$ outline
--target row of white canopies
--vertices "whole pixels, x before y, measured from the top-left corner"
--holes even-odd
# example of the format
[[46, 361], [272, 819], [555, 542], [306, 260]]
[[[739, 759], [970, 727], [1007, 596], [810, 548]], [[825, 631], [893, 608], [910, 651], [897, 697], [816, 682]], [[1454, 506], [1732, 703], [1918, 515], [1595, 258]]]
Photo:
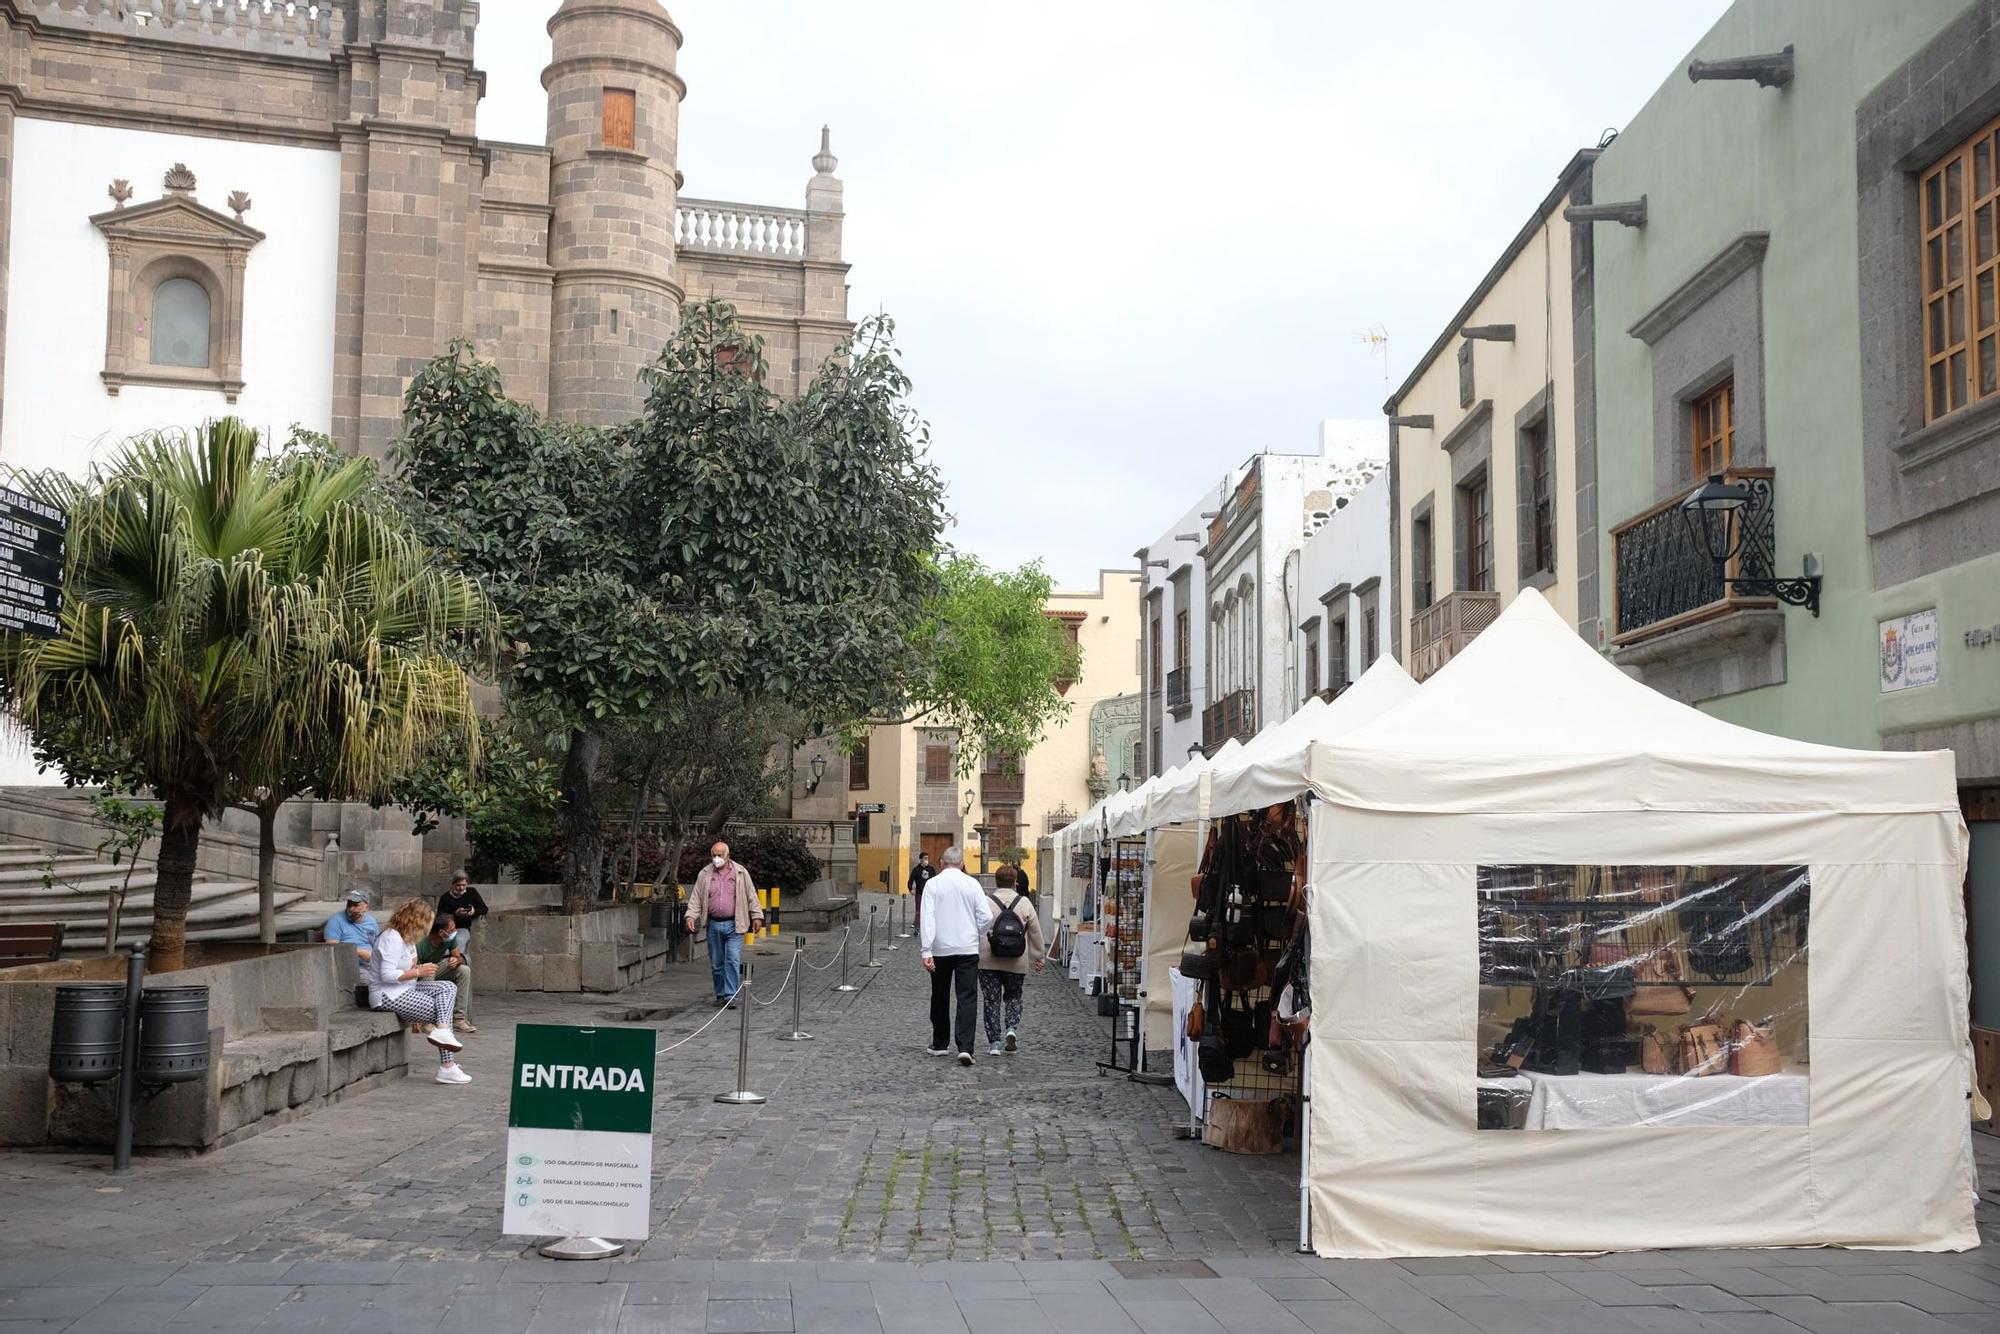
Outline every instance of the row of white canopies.
[[[1198, 823], [1308, 795], [1312, 1008], [1308, 1082], [1310, 1245], [1322, 1255], [1376, 1256], [1696, 1247], [1835, 1245], [1940, 1250], [1977, 1246], [1968, 1117], [1973, 1079], [1963, 891], [1967, 846], [1951, 753], [1845, 750], [1754, 732], [1670, 700], [1618, 671], [1532, 591], [1522, 591], [1491, 627], [1420, 688], [1385, 659], [1330, 704], [1316, 701], [1248, 742], [1109, 798], [1053, 837], [1059, 913], [1071, 848], [1146, 836], [1152, 875], [1170, 890], [1146, 915], [1169, 955], [1177, 944]], [[1613, 1129], [1480, 1132], [1475, 1114], [1480, 1012], [1476, 887], [1480, 866], [1514, 863], [1604, 866], [1807, 866], [1811, 883], [1807, 1049], [1794, 1054], [1810, 1091], [1803, 1123], [1700, 1127], [1648, 1121]], [[1746, 987], [1729, 1004], [1761, 1005]]]
[[1058, 866], [1065, 865], [1069, 849], [1090, 843], [1139, 837], [1156, 828], [1219, 818], [1290, 800], [1310, 791], [1313, 746], [1328, 744], [1399, 706], [1420, 688], [1396, 661], [1384, 656], [1331, 702], [1314, 695], [1289, 717], [1262, 730], [1248, 742], [1226, 741], [1213, 756], [1204, 756], [1152, 778], [1134, 790], [1109, 795], [1068, 826], [1051, 835]]

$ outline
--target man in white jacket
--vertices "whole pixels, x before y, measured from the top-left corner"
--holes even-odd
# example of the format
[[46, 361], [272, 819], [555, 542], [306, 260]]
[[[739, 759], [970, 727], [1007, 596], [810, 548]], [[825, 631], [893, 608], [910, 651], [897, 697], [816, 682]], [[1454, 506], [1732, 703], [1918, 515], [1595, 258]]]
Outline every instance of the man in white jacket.
[[[923, 965], [931, 974], [931, 1041], [929, 1055], [946, 1056], [955, 1037], [959, 1065], [971, 1066], [977, 1010], [977, 984], [980, 944], [993, 919], [981, 884], [963, 871], [963, 850], [953, 845], [942, 853], [943, 869], [925, 885], [925, 908], [919, 930]], [[952, 1013], [954, 992], [957, 1009]]]

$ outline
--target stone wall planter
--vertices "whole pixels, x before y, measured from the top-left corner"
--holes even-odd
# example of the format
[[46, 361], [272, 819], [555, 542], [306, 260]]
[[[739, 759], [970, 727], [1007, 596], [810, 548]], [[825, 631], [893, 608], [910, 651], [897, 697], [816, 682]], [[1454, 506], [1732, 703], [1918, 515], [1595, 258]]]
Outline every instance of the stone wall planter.
[[471, 953], [479, 988], [496, 987], [519, 991], [574, 992], [614, 992], [658, 974], [667, 966], [668, 933], [650, 927], [651, 913], [645, 904], [609, 905], [572, 918], [547, 909], [494, 913], [476, 927]]
[[[165, 985], [206, 985], [209, 989], [209, 1069], [200, 1079], [155, 1090], [142, 1087], [133, 1142], [143, 1148], [205, 1151], [269, 1129], [327, 1102], [407, 1074], [405, 1042], [397, 1017], [355, 1009], [351, 995], [358, 976], [353, 952], [323, 945], [195, 947], [190, 949], [193, 967], [147, 979]], [[56, 987], [72, 980], [114, 980], [124, 973], [124, 960], [92, 958], [7, 970], [0, 979], [0, 1146], [110, 1145], [115, 1123], [115, 1084], [55, 1085], [47, 1076]]]

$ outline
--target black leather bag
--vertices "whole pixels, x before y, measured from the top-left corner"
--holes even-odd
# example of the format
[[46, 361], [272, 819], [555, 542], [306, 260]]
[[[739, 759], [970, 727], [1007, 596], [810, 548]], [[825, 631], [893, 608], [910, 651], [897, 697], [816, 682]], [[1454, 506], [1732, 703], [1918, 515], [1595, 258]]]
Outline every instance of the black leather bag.
[[1261, 906], [1257, 911], [1257, 925], [1260, 936], [1269, 941], [1289, 941], [1292, 924], [1292, 913], [1289, 907], [1281, 904]]
[[1538, 1073], [1557, 1075], [1572, 1075], [1580, 1072], [1583, 1042], [1582, 1029], [1583, 1004], [1580, 995], [1571, 992], [1541, 994], [1532, 1028], [1531, 1051], [1523, 1067]]
[[1183, 977], [1197, 981], [1213, 980], [1217, 972], [1217, 957], [1204, 943], [1184, 947], [1179, 966]]
[[1200, 1075], [1206, 1084], [1213, 1085], [1225, 1084], [1233, 1078], [1235, 1061], [1229, 1056], [1224, 1037], [1210, 1029], [1197, 1044], [1197, 1064]]
[[1292, 871], [1288, 867], [1280, 869], [1263, 868], [1259, 870], [1256, 881], [1258, 900], [1262, 905], [1284, 905], [1290, 901], [1292, 886]]
[[1227, 1053], [1233, 1061], [1247, 1058], [1256, 1050], [1260, 1041], [1254, 1013], [1240, 992], [1235, 1001], [1231, 1003], [1226, 996], [1221, 1016], [1223, 1033]]
[[1207, 942], [1212, 932], [1211, 915], [1205, 910], [1197, 910], [1191, 916], [1187, 934], [1190, 940], [1198, 942]]

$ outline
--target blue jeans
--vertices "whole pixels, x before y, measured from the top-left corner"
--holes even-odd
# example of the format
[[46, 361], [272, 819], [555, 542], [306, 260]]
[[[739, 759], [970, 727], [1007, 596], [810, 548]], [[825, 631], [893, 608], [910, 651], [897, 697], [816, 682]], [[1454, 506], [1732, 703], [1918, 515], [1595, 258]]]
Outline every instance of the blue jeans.
[[739, 988], [743, 939], [732, 919], [711, 920], [707, 923], [707, 946], [717, 1001], [733, 998]]

